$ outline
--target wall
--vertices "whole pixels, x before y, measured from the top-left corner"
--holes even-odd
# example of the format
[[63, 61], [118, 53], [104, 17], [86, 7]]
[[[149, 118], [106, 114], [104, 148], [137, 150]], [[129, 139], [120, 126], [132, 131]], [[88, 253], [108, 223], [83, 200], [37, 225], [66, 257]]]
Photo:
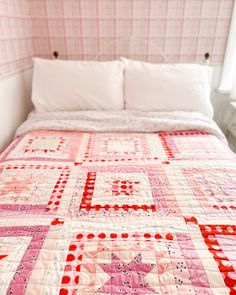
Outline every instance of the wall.
[[34, 55], [33, 48], [32, 30], [30, 12], [30, 2], [27, 0], [22, 0], [18, 1], [12, 0], [0, 0], [0, 76], [23, 69], [31, 65], [32, 61], [32, 56]]
[[131, 54], [133, 58], [142, 59], [155, 62], [162, 61], [157, 51], [146, 44], [138, 42], [130, 53], [128, 42], [118, 43], [113, 46], [106, 46], [111, 42], [121, 37], [134, 35], [148, 40], [159, 47], [172, 62], [183, 61], [201, 61], [205, 52], [210, 52], [213, 63], [222, 63], [231, 17], [233, 0], [0, 0], [0, 76], [25, 68], [32, 64], [32, 56], [51, 57], [54, 50], [58, 50], [62, 58], [91, 59], [99, 52], [103, 53], [102, 59], [111, 59]]
[[[112, 59], [124, 55], [129, 55], [129, 48], [128, 43], [117, 43], [113, 46], [107, 46], [111, 41], [121, 37], [134, 35], [148, 40], [155, 44], [163, 51], [170, 61], [178, 62], [201, 61], [206, 51], [210, 52], [213, 63], [222, 63], [228, 34], [232, 10], [233, 0], [47, 0], [43, 1], [31, 0], [30, 11], [32, 18], [33, 41], [36, 55], [46, 57], [51, 57], [52, 51], [58, 50], [62, 58], [77, 59], [91, 59], [100, 51], [104, 54], [101, 59]], [[145, 44], [138, 42], [132, 52], [132, 57], [157, 62], [160, 56], [156, 50]]]
[[1, 79], [0, 80], [0, 124], [1, 128], [0, 145], [0, 152], [12, 139], [16, 129], [26, 117], [28, 112], [32, 109], [32, 106], [29, 99], [31, 90], [31, 83], [32, 69], [25, 69], [27, 70], [20, 71], [12, 75], [7, 76]]
[[0, 0], [0, 124], [1, 128], [0, 145], [0, 152], [12, 139], [16, 129], [26, 117], [27, 113], [32, 107], [30, 100], [30, 85], [32, 70], [26, 68], [30, 67], [32, 63], [33, 49], [32, 26], [30, 12], [30, 2], [27, 0]]

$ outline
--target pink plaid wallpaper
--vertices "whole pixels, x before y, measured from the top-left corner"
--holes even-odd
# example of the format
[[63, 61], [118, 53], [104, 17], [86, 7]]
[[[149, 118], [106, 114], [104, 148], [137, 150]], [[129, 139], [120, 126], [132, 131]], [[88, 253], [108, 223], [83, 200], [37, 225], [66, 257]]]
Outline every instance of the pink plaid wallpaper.
[[133, 35], [147, 39], [158, 46], [167, 56], [170, 61], [198, 61], [202, 59], [205, 52], [210, 51], [213, 62], [222, 62], [225, 48], [232, 10], [233, 0], [49, 0], [43, 1], [31, 0], [31, 9], [35, 54], [40, 56], [49, 57], [54, 50], [58, 50], [63, 58], [91, 59], [99, 52], [103, 53], [102, 59], [111, 59], [121, 56], [128, 56], [130, 52], [133, 58], [158, 61], [160, 57], [155, 49], [142, 42], [136, 42], [130, 51], [128, 42], [119, 42], [112, 46], [107, 46], [116, 38]]
[[29, 1], [25, 0], [0, 0], [0, 75], [2, 75], [24, 68], [28, 66], [32, 63], [33, 50], [33, 46], [32, 33], [30, 12]]
[[[176, 62], [201, 61], [205, 52], [210, 52], [213, 63], [222, 63], [230, 23], [233, 0], [18, 0], [0, 0], [2, 10], [6, 15], [1, 18], [1, 54], [5, 57], [1, 61], [1, 72], [13, 70], [29, 64], [32, 53], [32, 47], [31, 40], [33, 44], [33, 52], [35, 56], [51, 57], [54, 50], [59, 50], [61, 58], [76, 59], [93, 59], [98, 52], [102, 52], [101, 60], [123, 56], [157, 62], [162, 61], [156, 49], [141, 42], [134, 42], [130, 49], [129, 42], [115, 42], [112, 46], [111, 42], [122, 37], [134, 36], [148, 40], [160, 48], [170, 61]], [[4, 21], [9, 22], [12, 26], [4, 25]], [[32, 28], [32, 40], [29, 37]], [[28, 7], [30, 10], [28, 15]], [[29, 17], [31, 17], [31, 25]]]

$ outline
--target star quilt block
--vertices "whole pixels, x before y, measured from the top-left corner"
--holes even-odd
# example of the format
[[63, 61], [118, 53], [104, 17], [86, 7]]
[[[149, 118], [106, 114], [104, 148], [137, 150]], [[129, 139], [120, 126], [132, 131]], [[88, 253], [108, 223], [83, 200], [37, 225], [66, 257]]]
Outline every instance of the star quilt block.
[[36, 130], [22, 135], [13, 142], [2, 155], [2, 160], [19, 160], [30, 161], [34, 160], [47, 161], [54, 161], [71, 162], [75, 161], [76, 157], [79, 151], [83, 155], [83, 150], [87, 143], [87, 137], [86, 133], [76, 132], [57, 131], [41, 130], [40, 131]]
[[57, 166], [37, 164], [5, 164], [0, 166], [0, 210], [1, 214], [20, 213], [47, 214], [54, 214], [58, 211], [64, 191], [70, 175], [70, 168], [67, 166]]
[[210, 287], [207, 275], [203, 267], [200, 256], [194, 246], [190, 235], [185, 232], [162, 232], [136, 232], [132, 233], [128, 232], [97, 232], [99, 233], [90, 232], [84, 233], [80, 232], [74, 235], [70, 243], [67, 256], [61, 283], [60, 294], [95, 294], [173, 294], [177, 292], [180, 294], [201, 294]]

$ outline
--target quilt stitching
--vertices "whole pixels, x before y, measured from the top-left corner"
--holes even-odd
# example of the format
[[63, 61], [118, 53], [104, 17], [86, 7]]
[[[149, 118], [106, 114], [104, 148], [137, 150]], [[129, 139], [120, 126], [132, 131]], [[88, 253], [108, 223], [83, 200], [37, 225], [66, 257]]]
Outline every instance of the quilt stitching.
[[19, 137], [11, 146], [3, 153], [2, 160], [8, 161], [17, 160], [24, 160], [28, 161], [30, 160], [51, 161], [74, 162], [76, 159], [76, 157], [79, 150], [83, 154], [83, 146], [86, 141], [83, 137], [83, 133], [79, 132], [72, 132], [50, 131], [45, 131], [33, 131], [25, 134]]
[[[191, 241], [191, 237], [185, 233], [178, 233], [174, 234], [170, 233], [105, 233], [101, 232], [99, 233], [79, 233], [75, 235], [70, 244], [61, 284], [60, 294], [72, 294], [76, 293], [83, 294], [94, 294], [98, 293], [107, 294], [159, 294], [173, 294], [173, 292], [186, 292], [189, 294], [201, 294], [205, 288], [210, 287], [200, 259]], [[139, 280], [133, 278], [139, 275]], [[191, 261], [194, 256], [195, 262]], [[165, 273], [169, 274], [168, 278]], [[139, 286], [137, 282], [141, 282]]]
[[[31, 273], [32, 272], [41, 248], [48, 232], [49, 226], [16, 226], [14, 227], [0, 227], [0, 237], [30, 237], [29, 244], [24, 253], [22, 253], [22, 257], [16, 266], [15, 272], [4, 273], [1, 274], [1, 268], [0, 271], [0, 276], [1, 288], [4, 287], [4, 282], [6, 279], [9, 280], [9, 275], [13, 274], [10, 280], [9, 285], [6, 289], [6, 294], [16, 294], [21, 295], [25, 294], [25, 290], [30, 277]], [[6, 256], [6, 260], [9, 257], [9, 261], [5, 260], [3, 263], [9, 264], [9, 271], [13, 266], [14, 260], [12, 261], [11, 253], [8, 255], [4, 255], [4, 259]]]
[[155, 134], [149, 135], [153, 137], [151, 138], [156, 141], [156, 146], [151, 147], [149, 141], [148, 137], [144, 134], [139, 134], [137, 133], [132, 136], [129, 134], [120, 134], [116, 133], [100, 134], [91, 133], [89, 138], [87, 147], [84, 158], [82, 162], [86, 163], [93, 162], [112, 162], [135, 161], [143, 161], [158, 160], [163, 153], [161, 144]]
[[0, 167], [0, 270], [0, 293], [17, 295], [30, 294], [70, 295], [109, 294], [164, 294], [195, 295], [236, 294], [236, 236], [235, 213], [236, 175], [235, 160], [221, 141], [212, 135], [201, 131], [189, 131], [144, 133], [88, 133], [40, 130], [21, 135], [2, 155]]
[[[223, 213], [235, 214], [236, 206], [235, 200], [236, 188], [236, 169], [229, 169], [221, 167], [213, 167], [215, 168], [208, 167], [203, 168], [193, 168], [183, 169], [183, 172], [193, 193], [197, 198], [200, 203], [202, 208], [205, 208], [206, 213], [214, 213], [218, 211], [223, 211]], [[222, 179], [222, 174], [224, 176]]]
[[[200, 131], [177, 131], [175, 132], [166, 132], [164, 133], [160, 132], [158, 133], [166, 155], [169, 160], [190, 160], [194, 161], [199, 160], [214, 160], [228, 158], [233, 158], [229, 153], [225, 153], [225, 147], [223, 143], [219, 142], [216, 137], [206, 132]], [[199, 151], [196, 154], [196, 148]]]
[[100, 167], [92, 167], [85, 169], [79, 173], [76, 186], [72, 196], [69, 212], [71, 216], [88, 215], [118, 215], [141, 214], [147, 215], [155, 213], [159, 215], [174, 216], [179, 216], [181, 213], [171, 187], [163, 165], [159, 165], [154, 169], [151, 167], [142, 168], [132, 167], [128, 168], [118, 167], [110, 167], [108, 173], [107, 169]]
[[0, 210], [7, 212], [15, 212], [42, 213], [56, 213], [59, 207], [62, 196], [70, 174], [70, 170], [69, 167], [34, 164], [29, 165], [27, 164], [8, 164], [0, 166], [0, 193], [1, 197], [0, 202]]
[[211, 254], [222, 277], [229, 291], [229, 294], [235, 294], [236, 290], [236, 275], [235, 271], [236, 267], [236, 259], [235, 255], [236, 241], [236, 226], [231, 224], [203, 224], [193, 217], [194, 218], [187, 218], [186, 222], [190, 224], [195, 224], [199, 229], [202, 237], [208, 250]]

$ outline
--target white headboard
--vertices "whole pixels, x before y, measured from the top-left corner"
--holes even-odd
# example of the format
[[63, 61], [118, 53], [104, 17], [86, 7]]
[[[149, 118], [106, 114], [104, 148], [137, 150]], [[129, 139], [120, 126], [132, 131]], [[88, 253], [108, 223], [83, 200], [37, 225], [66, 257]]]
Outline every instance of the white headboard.
[[[169, 60], [165, 54], [160, 48], [159, 46], [148, 40], [143, 38], [137, 37], [132, 35], [128, 37], [123, 37], [117, 38], [107, 43], [107, 45], [102, 49], [104, 50], [99, 51], [94, 58], [94, 60], [99, 60], [102, 56], [106, 56], [106, 50], [109, 49], [114, 46], [127, 44], [126, 45], [128, 49], [128, 56], [123, 56], [129, 58], [133, 59], [132, 58], [132, 56], [135, 56], [135, 48], [137, 48], [137, 46], [144, 45], [150, 50], [150, 49], [155, 51], [155, 55], [160, 57], [161, 58], [161, 62], [166, 63], [175, 63], [177, 62], [173, 60]], [[202, 61], [199, 61], [199, 63], [204, 63], [209, 64], [210, 60], [210, 55], [208, 52], [204, 54]], [[59, 52], [54, 50], [53, 55], [56, 59], [59, 57]]]

